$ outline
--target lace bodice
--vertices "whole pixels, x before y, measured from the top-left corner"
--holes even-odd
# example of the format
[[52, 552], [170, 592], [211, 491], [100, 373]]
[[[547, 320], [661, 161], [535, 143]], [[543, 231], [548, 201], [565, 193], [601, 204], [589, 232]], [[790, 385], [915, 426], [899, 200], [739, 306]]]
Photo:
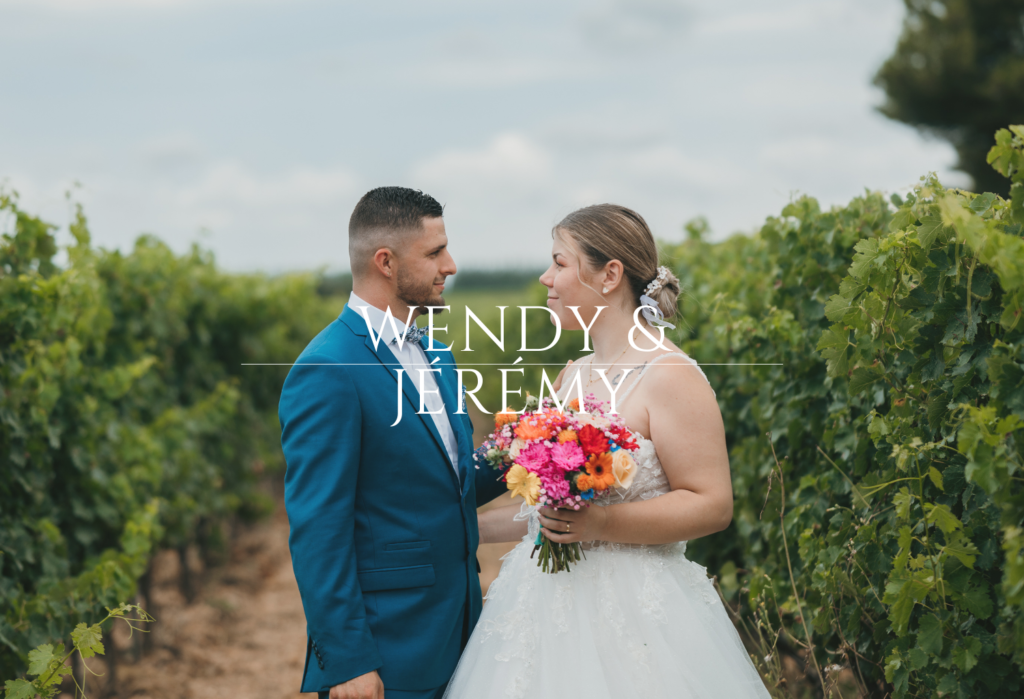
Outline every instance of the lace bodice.
[[[635, 458], [638, 468], [636, 477], [628, 490], [616, 490], [615, 494], [609, 499], [594, 502], [601, 505], [646, 500], [666, 494], [670, 491], [669, 483], [658, 456], [653, 442], [637, 432], [630, 430], [639, 446], [639, 450]], [[706, 376], [695, 360], [681, 351], [660, 355], [642, 367], [637, 375], [616, 402], [616, 410], [621, 413], [621, 409], [643, 377], [648, 369], [666, 357], [681, 357], [690, 362], [701, 374], [707, 380]], [[575, 371], [563, 382], [563, 386], [568, 386], [583, 366], [592, 363], [594, 355], [590, 354], [574, 364]]]

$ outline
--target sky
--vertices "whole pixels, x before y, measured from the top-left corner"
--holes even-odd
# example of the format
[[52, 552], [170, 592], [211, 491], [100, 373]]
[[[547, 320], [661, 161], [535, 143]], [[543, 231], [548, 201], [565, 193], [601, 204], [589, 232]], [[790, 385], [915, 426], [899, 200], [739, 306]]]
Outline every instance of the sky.
[[425, 190], [443, 203], [450, 248], [460, 268], [545, 267], [550, 256], [551, 227], [576, 207], [610, 201], [640, 211], [661, 241], [683, 240], [683, 222], [704, 215], [715, 239], [752, 231], [799, 193], [811, 194], [827, 206], [844, 203], [866, 189], [903, 193], [932, 170], [948, 185], [964, 185], [952, 148], [877, 114], [883, 97], [870, 78], [896, 45], [904, 14], [901, 0], [517, 0], [395, 0], [385, 3], [326, 0], [0, 0], [0, 186], [20, 193], [22, 207], [62, 226], [71, 218], [66, 192], [85, 206], [95, 245], [129, 251], [138, 234], [153, 233], [179, 252], [196, 242], [213, 251], [220, 266], [235, 271], [346, 270], [348, 216], [361, 195], [375, 186], [400, 185]]

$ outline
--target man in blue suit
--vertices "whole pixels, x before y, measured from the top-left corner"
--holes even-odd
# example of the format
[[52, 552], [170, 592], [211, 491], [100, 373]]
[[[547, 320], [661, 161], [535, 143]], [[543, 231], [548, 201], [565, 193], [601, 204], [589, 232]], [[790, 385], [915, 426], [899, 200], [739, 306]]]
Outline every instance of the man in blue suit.
[[[444, 282], [457, 268], [448, 250], [441, 205], [428, 195], [407, 188], [385, 187], [372, 190], [359, 201], [350, 219], [348, 238], [354, 290], [341, 315], [310, 342], [291, 369], [283, 389], [279, 409], [286, 463], [285, 502], [291, 528], [289, 543], [307, 622], [307, 651], [301, 692], [318, 692], [325, 699], [440, 699], [483, 605], [476, 558], [478, 539], [476, 508], [506, 490], [493, 471], [473, 467], [472, 425], [462, 406], [452, 352], [420, 335], [413, 320], [429, 306], [442, 307]], [[405, 400], [400, 423], [395, 423], [399, 376]]]

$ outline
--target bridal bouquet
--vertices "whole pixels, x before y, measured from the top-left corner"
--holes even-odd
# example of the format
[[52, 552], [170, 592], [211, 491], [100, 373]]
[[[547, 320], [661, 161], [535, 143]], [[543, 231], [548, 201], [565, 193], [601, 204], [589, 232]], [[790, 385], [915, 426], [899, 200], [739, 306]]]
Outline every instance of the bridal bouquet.
[[[528, 396], [525, 413], [520, 414], [507, 409], [495, 416], [495, 429], [474, 454], [476, 463], [485, 462], [500, 472], [512, 496], [522, 496], [527, 504], [578, 510], [591, 504], [595, 498], [608, 497], [614, 488], [620, 491], [630, 487], [637, 471], [633, 455], [639, 447], [618, 415], [606, 415], [604, 402], [594, 401], [592, 393], [585, 398], [582, 411], [576, 398], [568, 404], [565, 412], [554, 409], [552, 400], [546, 398], [542, 404], [534, 397]], [[538, 532], [534, 553], [539, 550], [538, 564], [544, 572], [558, 572], [579, 561], [583, 554], [579, 543], [559, 544], [551, 542]]]

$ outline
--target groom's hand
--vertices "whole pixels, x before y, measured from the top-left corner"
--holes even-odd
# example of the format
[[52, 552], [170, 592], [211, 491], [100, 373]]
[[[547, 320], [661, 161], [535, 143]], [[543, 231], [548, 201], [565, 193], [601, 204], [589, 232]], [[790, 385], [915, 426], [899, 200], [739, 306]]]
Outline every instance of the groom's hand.
[[384, 687], [377, 672], [372, 670], [371, 672], [354, 678], [342, 684], [332, 687], [329, 694], [329, 699], [384, 699]]

